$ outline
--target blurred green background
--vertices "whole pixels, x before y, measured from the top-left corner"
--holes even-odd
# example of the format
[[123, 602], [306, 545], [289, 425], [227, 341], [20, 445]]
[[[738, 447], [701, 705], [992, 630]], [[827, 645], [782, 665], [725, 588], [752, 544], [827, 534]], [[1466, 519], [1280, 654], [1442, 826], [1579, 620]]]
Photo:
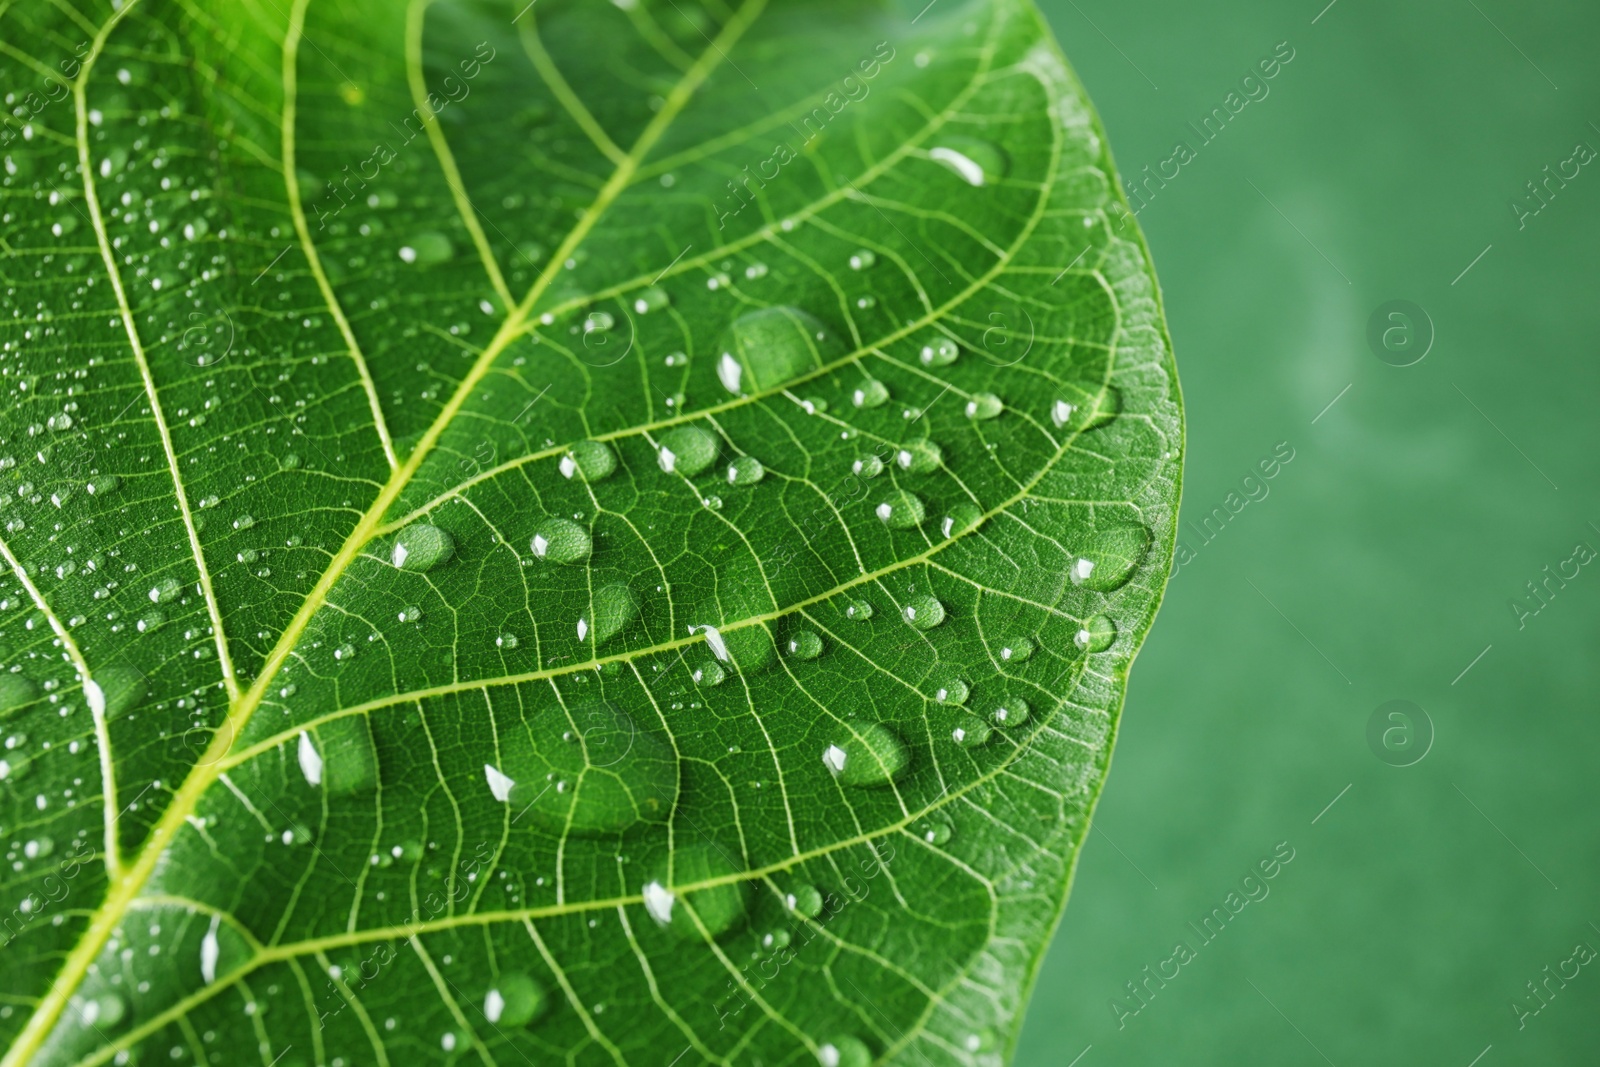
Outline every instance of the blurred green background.
[[[1104, 120], [1125, 177], [1162, 164], [1181, 139], [1197, 152], [1140, 212], [1164, 289], [1189, 417], [1182, 542], [1192, 549], [1133, 674], [1113, 768], [1061, 927], [1044, 962], [1016, 1057], [1022, 1067], [1113, 1064], [1450, 1065], [1600, 1064], [1600, 959], [1582, 966], [1579, 942], [1600, 950], [1600, 860], [1596, 834], [1600, 573], [1575, 546], [1598, 548], [1600, 164], [1574, 160], [1576, 144], [1600, 148], [1600, 8], [1571, 1], [1524, 5], [1502, 0], [1302, 1], [1041, 0]], [[1209, 145], [1191, 129], [1283, 41], [1295, 54]], [[1295, 856], [1208, 944], [1191, 929], [1283, 841]], [[1246, 498], [1243, 479], [1283, 441], [1295, 456], [1207, 542], [1199, 521]], [[1427, 322], [1393, 319], [1387, 363], [1368, 344], [1368, 319], [1394, 299], [1421, 306], [1436, 336], [1419, 363]], [[1181, 938], [1196, 954], [1141, 1004], [1124, 987], [1164, 964]], [[1433, 729], [1415, 712], [1369, 745], [1368, 719], [1393, 699], [1415, 702]], [[1527, 185], [1565, 167], [1570, 178], [1535, 215]], [[1543, 607], [1526, 588], [1548, 579]]]

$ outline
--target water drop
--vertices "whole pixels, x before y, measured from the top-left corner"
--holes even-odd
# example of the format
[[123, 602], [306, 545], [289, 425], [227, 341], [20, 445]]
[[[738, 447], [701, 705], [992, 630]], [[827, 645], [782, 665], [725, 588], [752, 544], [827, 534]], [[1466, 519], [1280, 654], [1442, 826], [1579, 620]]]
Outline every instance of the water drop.
[[754, 456], [744, 455], [731, 460], [725, 475], [729, 484], [735, 486], [747, 486], [756, 484], [764, 478], [765, 472], [763, 464]]
[[19, 674], [8, 673], [0, 675], [0, 714], [8, 713], [38, 698], [38, 687], [29, 679]]
[[955, 341], [948, 337], [941, 336], [927, 342], [920, 350], [918, 358], [923, 365], [931, 367], [941, 367], [953, 363], [959, 355], [959, 348]]
[[977, 505], [970, 502], [962, 502], [953, 506], [949, 514], [941, 520], [940, 529], [943, 536], [948, 539], [961, 535], [973, 529], [983, 521], [983, 512]]
[[569, 564], [583, 562], [590, 557], [592, 550], [592, 539], [588, 530], [573, 521], [552, 517], [539, 524], [530, 542], [530, 548], [536, 558], [558, 564]]
[[302, 731], [299, 736], [297, 756], [301, 770], [310, 786], [321, 786], [331, 795], [348, 795], [373, 787], [377, 781], [377, 754], [366, 720], [358, 715], [328, 720], [309, 731]]
[[503, 803], [509, 802], [512, 792], [518, 783], [499, 769], [486, 763], [484, 769], [487, 784], [493, 798], [497, 801]]
[[516, 634], [509, 632], [504, 632], [497, 636], [495, 642], [496, 646], [503, 649], [514, 649], [519, 646], [520, 640]]
[[958, 677], [952, 677], [937, 684], [934, 693], [935, 700], [941, 704], [960, 705], [965, 704], [969, 697], [970, 689], [966, 681]]
[[845, 616], [849, 619], [856, 621], [865, 621], [872, 618], [874, 611], [873, 605], [869, 601], [862, 599], [854, 599], [845, 607]]
[[299, 468], [302, 462], [301, 458], [297, 453], [290, 452], [283, 456], [280, 463], [281, 468], [287, 470], [294, 470]]
[[784, 901], [786, 908], [800, 918], [807, 920], [813, 920], [822, 913], [824, 901], [822, 895], [816, 887], [806, 882], [797, 885], [785, 896]]
[[1005, 408], [1001, 399], [993, 393], [980, 393], [975, 395], [966, 403], [965, 412], [968, 418], [976, 420], [986, 420], [994, 418], [1001, 414]]
[[635, 300], [633, 305], [635, 313], [644, 314], [666, 307], [671, 300], [665, 290], [658, 286], [650, 286], [640, 292], [639, 296]]
[[869, 1067], [872, 1063], [872, 1054], [863, 1042], [852, 1036], [841, 1036], [830, 1042], [818, 1046], [817, 1057], [821, 1067]]
[[90, 480], [85, 487], [88, 494], [96, 496], [104, 496], [114, 491], [120, 485], [118, 477], [109, 473]]
[[345, 642], [335, 649], [333, 654], [335, 659], [341, 661], [347, 661], [354, 658], [357, 651], [353, 643]]
[[1026, 661], [1031, 655], [1035, 647], [1034, 642], [1029, 638], [1024, 636], [1003, 644], [999, 651], [999, 657], [1002, 662], [1009, 662], [1020, 663]]
[[823, 641], [815, 632], [808, 630], [800, 630], [792, 635], [787, 644], [787, 651], [792, 657], [802, 660], [814, 660], [823, 652]]
[[947, 843], [953, 836], [953, 828], [949, 822], [941, 818], [930, 818], [924, 822], [917, 828], [917, 832], [925, 842], [937, 846], [941, 846]]
[[404, 246], [399, 250], [399, 257], [406, 263], [427, 266], [445, 262], [453, 258], [454, 250], [448, 238], [438, 232], [428, 231], [417, 234]]
[[614, 582], [596, 589], [592, 597], [592, 610], [580, 618], [576, 627], [580, 641], [592, 635], [593, 642], [598, 645], [608, 640], [626, 627], [637, 615], [639, 608], [638, 598], [625, 582]]
[[669, 742], [657, 728], [648, 728], [612, 703], [599, 701], [571, 708], [549, 707], [533, 713], [522, 728], [501, 739], [503, 772], [515, 782], [509, 793], [509, 803], [534, 824], [554, 832], [593, 835], [619, 833], [639, 823], [664, 824], [677, 801], [677, 765]]
[[852, 465], [852, 472], [861, 477], [871, 479], [881, 474], [884, 468], [881, 458], [875, 454], [869, 454], [857, 458]]
[[980, 747], [989, 741], [992, 734], [990, 727], [982, 721], [974, 719], [963, 723], [954, 728], [951, 735], [956, 744], [964, 748], [973, 748]]
[[876, 262], [876, 256], [871, 250], [861, 249], [851, 255], [848, 261], [851, 270], [861, 271], [871, 268]]
[[942, 450], [939, 445], [926, 439], [921, 439], [904, 444], [896, 453], [896, 464], [911, 474], [927, 473], [936, 469], [942, 464]]
[[1097, 528], [1093, 538], [1093, 547], [1069, 566], [1069, 575], [1074, 585], [1081, 585], [1096, 591], [1108, 592], [1119, 588], [1129, 580], [1148, 553], [1152, 538], [1150, 531], [1142, 526], [1133, 524]]
[[810, 314], [793, 307], [775, 306], [747, 313], [735, 320], [722, 347], [717, 366], [718, 378], [730, 393], [769, 391], [818, 368], [838, 355], [842, 348], [824, 324]]
[[1051, 420], [1058, 427], [1064, 427], [1071, 419], [1076, 409], [1074, 405], [1064, 400], [1057, 400], [1052, 404], [1051, 413]]
[[417, 622], [422, 618], [423, 614], [420, 608], [415, 606], [409, 606], [398, 613], [398, 619], [402, 622]]
[[396, 568], [409, 571], [426, 572], [446, 561], [453, 555], [455, 544], [452, 536], [441, 528], [423, 523], [414, 523], [403, 530], [395, 537], [391, 552], [391, 562]]
[[762, 950], [776, 952], [788, 947], [792, 939], [787, 929], [779, 928], [768, 932], [762, 936], [759, 942]]
[[148, 597], [152, 603], [164, 603], [172, 601], [180, 595], [182, 587], [176, 579], [168, 577], [160, 580], [148, 591]]
[[669, 430], [661, 436], [658, 451], [658, 462], [662, 471], [669, 473], [677, 472], [689, 477], [699, 474], [715, 461], [719, 448], [718, 440], [712, 433], [698, 426], [684, 426]]
[[548, 1005], [548, 995], [543, 985], [526, 974], [512, 972], [501, 974], [494, 985], [485, 996], [484, 1015], [492, 1025], [510, 1027], [525, 1026], [541, 1016]]
[[932, 595], [922, 594], [913, 596], [907, 600], [903, 608], [903, 616], [908, 623], [918, 630], [929, 630], [939, 625], [945, 620], [946, 611], [942, 603]]
[[[647, 911], [658, 923], [683, 940], [704, 945], [704, 936], [719, 937], [743, 924], [748, 908], [748, 885], [745, 881], [728, 880], [739, 873], [729, 859], [727, 850], [695, 841], [674, 849], [670, 858], [671, 870], [646, 883], [643, 892]], [[679, 888], [713, 881], [720, 883], [706, 888], [687, 890]]]
[[559, 468], [564, 477], [570, 479], [577, 475], [587, 482], [598, 482], [608, 477], [615, 471], [617, 464], [616, 455], [609, 444], [597, 441], [582, 441], [573, 445], [560, 460]]
[[909, 764], [909, 755], [902, 741], [886, 725], [869, 724], [856, 727], [837, 743], [828, 746], [822, 753], [822, 761], [837, 780], [846, 785], [871, 786], [887, 784], [900, 775]]
[[[99, 714], [106, 718], [118, 718], [130, 710], [148, 695], [148, 682], [143, 673], [132, 667], [119, 665], [96, 670], [93, 681], [85, 683], [85, 691], [92, 707], [97, 707]], [[97, 694], [91, 694], [91, 687], [98, 690]]]
[[1116, 624], [1106, 615], [1097, 615], [1088, 620], [1074, 637], [1074, 644], [1080, 649], [1092, 652], [1101, 652], [1110, 647], [1115, 640], [1117, 633]]
[[926, 510], [922, 500], [914, 494], [904, 491], [896, 491], [893, 495], [878, 504], [875, 509], [875, 514], [888, 528], [901, 530], [913, 528], [920, 525], [926, 518]]
[[970, 137], [952, 136], [943, 138], [941, 144], [929, 150], [929, 158], [939, 163], [973, 187], [980, 187], [1004, 175], [1009, 166], [1003, 151], [990, 142]]
[[876, 379], [866, 379], [853, 391], [851, 399], [854, 407], [869, 409], [876, 408], [887, 402], [889, 398], [889, 392], [887, 386], [882, 382]]
[[164, 624], [166, 620], [164, 613], [153, 610], [145, 614], [136, 621], [136, 629], [141, 633], [153, 632]]
[[708, 687], [714, 687], [721, 684], [725, 680], [726, 672], [720, 664], [714, 661], [708, 661], [693, 669], [691, 676], [696, 685]]
[[1007, 727], [1019, 725], [1027, 721], [1031, 713], [1030, 705], [1020, 697], [1007, 697], [1001, 704], [997, 705], [991, 714], [991, 718], [997, 726]]

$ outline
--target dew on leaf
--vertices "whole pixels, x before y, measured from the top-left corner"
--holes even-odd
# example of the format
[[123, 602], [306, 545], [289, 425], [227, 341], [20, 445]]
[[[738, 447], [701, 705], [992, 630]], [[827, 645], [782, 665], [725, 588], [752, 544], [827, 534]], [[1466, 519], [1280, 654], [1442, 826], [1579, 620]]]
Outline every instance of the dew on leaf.
[[974, 748], [979, 747], [987, 743], [992, 734], [990, 727], [981, 720], [973, 719], [964, 722], [953, 729], [951, 735], [956, 744], [964, 748]]
[[787, 650], [790, 656], [802, 660], [814, 660], [823, 652], [823, 641], [815, 632], [808, 630], [800, 630], [791, 635], [787, 643]]
[[759, 482], [765, 477], [765, 468], [758, 458], [750, 455], [742, 455], [733, 459], [727, 468], [726, 477], [729, 484], [735, 486], [749, 486]]
[[683, 426], [666, 431], [661, 437], [658, 449], [658, 462], [662, 471], [669, 473], [677, 472], [689, 477], [699, 474], [714, 462], [719, 450], [718, 440], [712, 433], [698, 426]]
[[1074, 643], [1079, 649], [1094, 652], [1101, 652], [1110, 647], [1115, 640], [1117, 632], [1116, 624], [1106, 615], [1096, 615], [1087, 621], [1074, 637]]
[[855, 727], [822, 752], [822, 762], [841, 784], [856, 786], [873, 786], [887, 784], [904, 772], [909, 763], [909, 755], [902, 741], [890, 728], [882, 724], [868, 724]]
[[940, 521], [940, 533], [947, 539], [959, 536], [973, 529], [983, 521], [983, 512], [977, 505], [970, 502], [961, 502], [952, 507], [950, 513]]
[[874, 478], [881, 474], [884, 468], [881, 458], [874, 454], [859, 456], [852, 464], [852, 472], [863, 478]]
[[552, 831], [591, 835], [618, 833], [640, 823], [661, 824], [669, 817], [677, 797], [677, 765], [669, 741], [655, 728], [651, 728], [610, 702], [598, 701], [567, 708], [557, 705], [534, 710], [523, 726], [501, 735], [501, 770], [512, 782], [507, 799], [526, 821]]
[[943, 463], [943, 452], [939, 445], [927, 439], [921, 439], [904, 444], [897, 452], [895, 458], [896, 463], [901, 469], [913, 474], [927, 473], [938, 468]]
[[876, 254], [870, 250], [860, 249], [849, 257], [848, 264], [852, 270], [861, 271], [871, 268], [876, 262]]
[[1005, 408], [1003, 402], [996, 394], [984, 392], [976, 394], [968, 401], [965, 407], [965, 412], [968, 418], [976, 420], [986, 420], [994, 418], [1001, 414]]
[[818, 368], [839, 354], [842, 347], [823, 323], [807, 312], [789, 306], [774, 306], [746, 313], [733, 322], [723, 343], [717, 363], [717, 375], [725, 389], [734, 394], [769, 391]]
[[639, 608], [638, 597], [625, 582], [614, 582], [596, 589], [592, 596], [591, 611], [578, 619], [577, 630], [580, 641], [591, 638], [596, 645], [603, 643], [624, 629], [637, 615]]
[[391, 562], [396, 568], [408, 571], [425, 572], [447, 561], [454, 554], [455, 544], [451, 535], [441, 528], [423, 523], [414, 523], [397, 534], [391, 549]]
[[1030, 705], [1020, 697], [1007, 697], [1004, 701], [997, 705], [991, 713], [991, 718], [995, 725], [1004, 727], [1015, 726], [1026, 722], [1030, 716], [1031, 710]]
[[946, 608], [936, 597], [926, 594], [910, 596], [903, 606], [902, 614], [906, 622], [918, 630], [928, 630], [938, 626], [946, 619]]
[[998, 651], [998, 658], [1003, 662], [1021, 663], [1027, 660], [1034, 650], [1034, 642], [1029, 638], [1024, 636], [1003, 644]]
[[[673, 849], [670, 859], [671, 869], [646, 883], [643, 892], [646, 908], [652, 918], [682, 940], [703, 945], [705, 936], [720, 937], [741, 926], [747, 915], [749, 890], [745, 881], [731, 880], [738, 872], [730, 862], [728, 850], [700, 841], [694, 841]], [[680, 888], [714, 881], [720, 883], [691, 891]]]
[[821, 914], [823, 907], [823, 896], [816, 887], [807, 883], [802, 883], [795, 886], [785, 895], [784, 902], [787, 909], [802, 919], [811, 920]]
[[549, 518], [540, 523], [530, 541], [530, 548], [536, 558], [558, 564], [569, 564], [583, 562], [589, 558], [593, 548], [590, 532], [584, 527], [570, 520], [558, 518]]
[[959, 348], [956, 342], [948, 337], [941, 336], [930, 340], [921, 347], [918, 356], [919, 361], [926, 367], [941, 367], [953, 363], [959, 355]]
[[615, 472], [617, 464], [616, 454], [609, 444], [597, 441], [582, 441], [575, 444], [564, 454], [559, 463], [559, 468], [564, 477], [571, 479], [576, 476], [587, 482], [600, 482]]
[[873, 1060], [871, 1052], [861, 1040], [852, 1036], [840, 1036], [831, 1041], [817, 1046], [817, 1057], [821, 1067], [871, 1067]]
[[906, 491], [896, 491], [893, 495], [877, 504], [874, 510], [877, 517], [889, 528], [902, 530], [917, 527], [926, 519], [926, 511], [924, 503], [918, 496]]
[[500, 975], [485, 996], [484, 1015], [492, 1025], [510, 1027], [525, 1026], [539, 1018], [548, 1006], [548, 995], [544, 986], [535, 979], [521, 972], [507, 972]]
[[851, 399], [854, 406], [858, 408], [870, 409], [882, 406], [889, 398], [889, 392], [887, 386], [882, 382], [876, 379], [866, 379], [852, 392]]
[[180, 595], [182, 588], [181, 584], [174, 578], [168, 577], [160, 580], [148, 591], [148, 598], [153, 603], [166, 603], [176, 599]]
[[856, 621], [865, 621], [871, 619], [874, 613], [874, 608], [870, 601], [863, 599], [854, 599], [846, 606], [844, 614], [847, 618]]

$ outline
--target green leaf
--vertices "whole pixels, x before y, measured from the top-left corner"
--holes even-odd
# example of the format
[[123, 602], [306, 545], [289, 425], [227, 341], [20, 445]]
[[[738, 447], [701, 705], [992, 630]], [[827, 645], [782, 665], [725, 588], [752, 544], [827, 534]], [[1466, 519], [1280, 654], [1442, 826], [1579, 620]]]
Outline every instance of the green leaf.
[[1176, 379], [1151, 268], [1085, 96], [1026, 0], [893, 6], [828, 0], [497, 4], [472, 0], [189, 4], [170, 0], [27, 2], [0, 7], [0, 58], [9, 92], [0, 191], [7, 316], [0, 320], [0, 717], [0, 829], [7, 842], [0, 1022], [12, 1063], [996, 1063], [1007, 1055], [1105, 774], [1129, 665], [1153, 618], [1172, 554], [1182, 438]]

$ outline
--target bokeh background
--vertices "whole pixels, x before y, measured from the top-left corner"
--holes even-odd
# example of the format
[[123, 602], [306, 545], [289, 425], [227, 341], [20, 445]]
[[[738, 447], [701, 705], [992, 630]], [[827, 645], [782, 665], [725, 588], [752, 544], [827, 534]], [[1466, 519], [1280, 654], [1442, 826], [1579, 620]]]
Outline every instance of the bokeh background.
[[[1600, 545], [1597, 445], [1600, 441], [1600, 161], [1576, 162], [1600, 147], [1600, 10], [1593, 3], [1492, 0], [1227, 0], [1041, 0], [1104, 120], [1120, 167], [1130, 179], [1168, 159], [1181, 139], [1197, 153], [1140, 211], [1164, 290], [1189, 416], [1182, 542], [1192, 549], [1133, 674], [1114, 764], [1060, 929], [1043, 964], [1016, 1060], [1023, 1067], [1197, 1064], [1502, 1066], [1600, 1063], [1600, 958], [1584, 966], [1579, 943], [1600, 951], [1596, 800], [1600, 790], [1600, 561], [1580, 562]], [[1209, 145], [1191, 129], [1284, 41], [1295, 56]], [[1207, 944], [1190, 929], [1284, 841], [1295, 857]], [[1124, 987], [1167, 961], [1180, 938], [1198, 951], [1141, 1004]], [[1294, 457], [1248, 501], [1244, 479], [1284, 441]], [[1403, 299], [1423, 310], [1384, 323], [1389, 347], [1368, 343], [1373, 313]], [[1421, 709], [1388, 719], [1369, 743], [1369, 720], [1392, 699]], [[1233, 494], [1237, 514], [1203, 534], [1199, 522]], [[1565, 168], [1541, 207], [1526, 188]]]

